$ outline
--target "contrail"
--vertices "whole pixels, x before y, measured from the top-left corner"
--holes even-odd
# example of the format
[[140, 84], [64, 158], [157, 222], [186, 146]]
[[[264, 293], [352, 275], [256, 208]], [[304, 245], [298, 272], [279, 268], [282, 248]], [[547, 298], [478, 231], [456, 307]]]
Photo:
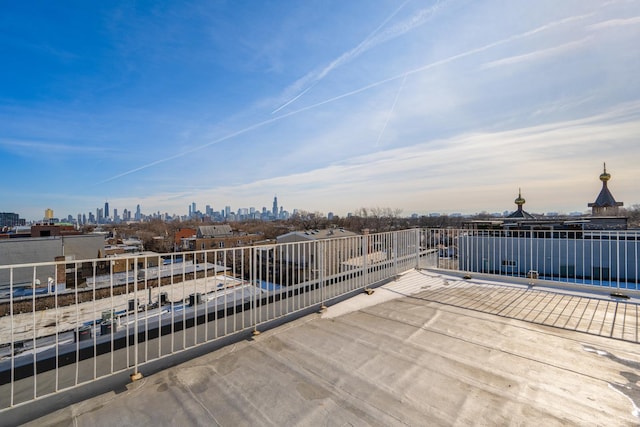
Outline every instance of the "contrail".
[[315, 82], [310, 86], [299, 94], [282, 105], [273, 111], [272, 112], [271, 114], [274, 114], [278, 112], [289, 105], [294, 102], [301, 97], [311, 89], [317, 84], [319, 80]]
[[415, 74], [476, 54], [513, 41], [527, 37], [553, 27], [577, 20], [584, 19], [594, 14], [587, 14], [568, 18], [549, 23], [529, 31], [519, 34], [440, 60], [367, 85], [362, 87], [305, 107], [278, 116], [267, 120], [262, 121], [212, 141], [166, 158], [157, 160], [148, 164], [139, 167], [122, 173], [96, 183], [97, 186], [151, 167], [183, 156], [200, 150], [278, 121], [338, 100], [346, 98], [379, 86]]
[[304, 77], [297, 81], [294, 85], [303, 85], [308, 81], [312, 81], [311, 85], [306, 89], [271, 112], [274, 114], [280, 111], [287, 106], [296, 101], [327, 76], [331, 71], [358, 56], [364, 52], [387, 40], [404, 34], [419, 25], [431, 14], [441, 7], [440, 1], [430, 8], [421, 11], [411, 19], [409, 24], [391, 28], [387, 33], [383, 33], [381, 38], [376, 38], [381, 29], [392, 19], [399, 13], [410, 0], [406, 0], [396, 9], [377, 27], [354, 48], [344, 53], [325, 67], [318, 73], [311, 72]]
[[377, 139], [375, 146], [378, 146], [383, 135], [385, 131], [393, 113], [400, 94], [403, 88], [406, 81], [406, 73], [397, 92], [394, 100], [390, 109], [388, 113], [387, 118], [381, 131]]
[[201, 150], [210, 146], [227, 140], [274, 122], [285, 118], [293, 114], [288, 112], [287, 114], [263, 121], [255, 124], [212, 141], [198, 146], [166, 158], [160, 159], [142, 166], [135, 168], [99, 182], [95, 185], [103, 184], [131, 174], [165, 162], [179, 158], [191, 153]]
[[530, 36], [544, 30], [576, 20], [584, 19], [594, 14], [586, 14], [553, 22], [523, 33], [501, 40], [458, 54], [422, 66], [382, 80], [378, 81], [348, 92], [288, 113], [280, 117], [285, 117], [312, 109], [322, 105], [354, 95], [392, 81], [425, 71], [470, 56], [516, 40]]

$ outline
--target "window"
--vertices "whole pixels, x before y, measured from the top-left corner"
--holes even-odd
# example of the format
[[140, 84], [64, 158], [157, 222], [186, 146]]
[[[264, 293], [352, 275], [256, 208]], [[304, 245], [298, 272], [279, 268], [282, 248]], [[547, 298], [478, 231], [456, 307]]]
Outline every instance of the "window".
[[222, 242], [219, 242], [219, 248], [224, 248], [225, 246], [224, 241], [220, 241]]

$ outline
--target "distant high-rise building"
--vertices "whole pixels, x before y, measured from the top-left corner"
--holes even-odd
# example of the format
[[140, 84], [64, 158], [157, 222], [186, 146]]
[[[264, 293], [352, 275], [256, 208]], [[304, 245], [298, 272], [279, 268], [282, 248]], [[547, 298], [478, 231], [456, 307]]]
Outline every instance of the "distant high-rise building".
[[20, 225], [22, 225], [18, 214], [14, 213], [0, 213], [0, 226], [3, 227], [14, 227]]
[[141, 209], [139, 203], [136, 208], [135, 219], [136, 221], [140, 221], [142, 217], [141, 214]]
[[54, 213], [52, 209], [48, 208], [45, 211], [44, 219], [51, 220], [49, 219], [53, 219], [54, 215]]
[[274, 196], [272, 211], [274, 218], [277, 218], [278, 216], [278, 205], [277, 196]]
[[231, 212], [231, 207], [229, 206], [225, 206], [224, 217], [229, 217], [229, 216]]
[[195, 217], [196, 215], [197, 210], [196, 207], [196, 203], [194, 202], [192, 202], [191, 206], [191, 210], [190, 217]]
[[110, 216], [109, 207], [109, 203], [107, 202], [105, 202], [104, 207], [104, 216], [105, 218], [109, 218]]
[[104, 222], [104, 213], [102, 208], [97, 208], [96, 211], [96, 215], [97, 223], [100, 224]]

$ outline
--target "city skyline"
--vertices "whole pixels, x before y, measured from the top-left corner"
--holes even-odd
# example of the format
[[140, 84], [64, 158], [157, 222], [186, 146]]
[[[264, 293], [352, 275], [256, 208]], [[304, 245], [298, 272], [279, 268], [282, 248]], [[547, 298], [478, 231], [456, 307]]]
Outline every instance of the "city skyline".
[[274, 194], [282, 195], [288, 207], [341, 215], [366, 207], [402, 208], [403, 214], [501, 212], [510, 209], [520, 187], [530, 212], [585, 212], [599, 191], [602, 163], [607, 162], [612, 193], [628, 207], [640, 202], [637, 191], [640, 124], [640, 3], [621, 1], [538, 1], [533, 8], [526, 2], [445, 1], [363, 2], [198, 4], [181, 1], [150, 5], [80, 3], [72, 8], [14, 3], [4, 7], [0, 48], [7, 65], [0, 70], [0, 148], [5, 186], [0, 187], [1, 211], [18, 213], [29, 220], [41, 219], [46, 208], [63, 215], [94, 211], [108, 200], [110, 208], [181, 214], [192, 201], [201, 206], [268, 206]]

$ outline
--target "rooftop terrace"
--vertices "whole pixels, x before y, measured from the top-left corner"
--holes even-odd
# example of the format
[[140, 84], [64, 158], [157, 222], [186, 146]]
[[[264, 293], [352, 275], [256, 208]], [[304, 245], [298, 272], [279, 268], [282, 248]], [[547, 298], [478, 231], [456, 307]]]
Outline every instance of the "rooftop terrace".
[[[414, 269], [375, 289], [374, 294], [361, 293], [329, 307], [325, 312], [308, 314], [254, 336], [247, 330], [229, 345], [183, 363], [149, 375], [122, 388], [117, 388], [31, 421], [28, 425], [214, 425], [231, 426], [254, 425], [545, 425], [638, 425], [640, 399], [640, 357], [638, 351], [638, 300], [616, 298], [611, 295], [519, 284], [515, 281], [498, 282], [474, 278], [469, 280], [440, 272]], [[15, 408], [5, 416], [16, 417], [29, 410], [29, 405]], [[59, 404], [60, 396], [39, 401], [36, 406]]]

